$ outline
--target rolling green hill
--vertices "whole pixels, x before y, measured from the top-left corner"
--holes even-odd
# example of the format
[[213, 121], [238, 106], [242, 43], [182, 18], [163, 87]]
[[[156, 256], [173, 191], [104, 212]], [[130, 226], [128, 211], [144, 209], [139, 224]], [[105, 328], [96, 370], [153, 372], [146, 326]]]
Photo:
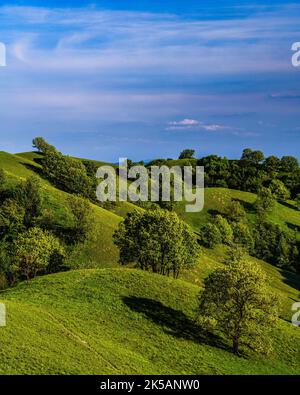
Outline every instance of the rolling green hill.
[[[94, 232], [95, 238], [86, 242], [85, 245], [81, 245], [79, 249], [75, 250], [71, 256], [68, 263], [75, 267], [107, 267], [117, 265], [118, 259], [118, 252], [112, 241], [112, 235], [121, 219], [119, 215], [104, 209], [96, 205], [92, 205], [94, 213], [95, 227]], [[9, 182], [15, 183], [33, 175], [39, 176], [40, 165], [33, 160], [38, 158], [39, 154], [32, 153], [16, 155], [0, 152], [0, 168], [4, 169], [9, 178]], [[67, 205], [67, 201], [69, 194], [54, 187], [46, 180], [41, 178], [43, 201], [43, 207], [47, 209], [51, 209], [58, 224], [62, 226], [68, 225], [70, 221], [70, 213]]]
[[298, 348], [300, 337], [300, 329], [292, 327], [288, 322], [281, 320], [279, 328], [274, 331], [275, 352], [267, 359], [259, 355], [250, 354], [245, 357], [237, 357], [232, 354], [223, 340], [216, 337], [207, 338], [200, 334], [193, 322], [199, 288], [185, 281], [168, 278], [131, 269], [101, 269], [74, 271], [42, 277], [1, 293], [1, 301], [7, 305], [8, 321], [6, 328], [1, 328], [0, 369], [1, 374], [142, 374], [286, 374], [300, 373]]
[[[122, 203], [108, 210], [92, 204], [94, 216], [94, 237], [75, 248], [67, 262], [76, 270], [41, 277], [1, 292], [0, 301], [7, 306], [7, 327], [0, 328], [0, 373], [5, 374], [213, 374], [300, 374], [300, 351], [298, 347], [300, 339], [300, 329], [291, 326], [291, 304], [299, 300], [300, 284], [299, 276], [282, 270], [251, 257], [266, 271], [270, 287], [278, 294], [281, 303], [279, 327], [273, 330], [274, 353], [267, 357], [249, 352], [242, 357], [233, 356], [228, 343], [219, 337], [204, 337], [194, 323], [197, 296], [205, 278], [211, 271], [223, 265], [227, 247], [219, 246], [213, 249], [202, 249], [198, 265], [189, 272], [184, 272], [179, 280], [169, 278], [132, 269], [118, 268], [118, 252], [112, 241], [112, 234], [126, 213], [139, 208], [129, 203]], [[56, 188], [40, 176], [39, 153], [10, 154], [0, 151], [0, 165], [9, 177], [9, 183], [13, 184], [34, 174], [40, 177], [43, 197], [43, 207], [52, 210], [58, 223], [64, 226], [69, 223], [71, 214], [66, 204], [69, 194]], [[257, 220], [252, 206], [256, 198], [255, 194], [221, 188], [206, 188], [205, 193], [205, 208], [201, 213], [191, 214], [184, 211], [184, 202], [177, 205], [176, 211], [197, 233], [202, 224], [208, 221], [217, 212], [223, 213], [231, 199], [239, 200], [245, 207], [249, 221]], [[284, 205], [278, 203], [269, 215], [269, 219], [287, 228], [300, 229], [300, 212], [294, 209], [291, 203]]]
[[[213, 214], [224, 213], [227, 206], [231, 200], [237, 200], [244, 206], [249, 221], [255, 222], [256, 218], [256, 215], [253, 209], [253, 204], [257, 198], [256, 194], [223, 188], [205, 188], [205, 200], [204, 209], [198, 213], [189, 213], [185, 212], [186, 201], [177, 202], [176, 209], [177, 212], [197, 233], [202, 225], [210, 220]], [[295, 229], [299, 234], [300, 239], [300, 211], [294, 208], [292, 202], [288, 202], [284, 204], [276, 202], [274, 208], [271, 213], [268, 214], [268, 219], [273, 222], [282, 226], [287, 229]]]

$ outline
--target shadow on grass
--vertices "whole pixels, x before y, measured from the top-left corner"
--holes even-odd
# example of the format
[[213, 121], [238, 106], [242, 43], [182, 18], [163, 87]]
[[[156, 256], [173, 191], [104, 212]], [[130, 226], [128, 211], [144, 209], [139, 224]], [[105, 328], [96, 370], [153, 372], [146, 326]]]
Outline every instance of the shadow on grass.
[[294, 231], [300, 232], [300, 226], [298, 225], [287, 222], [286, 221], [286, 225], [291, 229]]
[[197, 343], [202, 343], [229, 351], [231, 350], [220, 338], [212, 334], [203, 331], [196, 322], [188, 317], [182, 312], [166, 306], [161, 303], [161, 302], [150, 299], [139, 297], [131, 296], [129, 297], [123, 297], [123, 301], [131, 310], [144, 315], [148, 319], [157, 325], [159, 325], [163, 328], [164, 332], [175, 337], [193, 341]]
[[244, 208], [246, 212], [251, 213], [257, 213], [257, 212], [255, 208], [253, 203], [250, 203], [240, 199], [236, 198], [232, 200], [239, 202]]
[[284, 283], [290, 286], [298, 291], [300, 291], [300, 278], [298, 274], [292, 272], [286, 271], [281, 271], [281, 273], [283, 276], [284, 277], [283, 280]]

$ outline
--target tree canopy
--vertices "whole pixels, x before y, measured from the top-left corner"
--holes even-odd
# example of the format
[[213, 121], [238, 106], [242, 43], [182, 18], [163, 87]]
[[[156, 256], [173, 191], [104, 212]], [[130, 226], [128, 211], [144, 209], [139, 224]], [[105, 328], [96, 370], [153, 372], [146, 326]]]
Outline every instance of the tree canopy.
[[266, 282], [266, 275], [258, 265], [250, 262], [237, 260], [233, 263], [230, 263], [224, 268], [216, 270], [207, 277], [204, 283], [204, 288], [201, 292], [199, 298], [199, 320], [205, 329], [220, 333], [232, 342], [233, 353], [238, 354], [241, 345], [247, 346], [251, 349], [262, 352], [269, 352], [271, 347], [269, 333], [272, 326], [276, 325], [278, 317], [278, 303], [277, 299], [268, 289]]
[[136, 263], [143, 270], [151, 270], [155, 273], [166, 275], [173, 274], [174, 278], [178, 277], [181, 270], [191, 268], [196, 264], [199, 252], [198, 244], [194, 235], [190, 229], [175, 213], [159, 209], [142, 212], [134, 211], [133, 213], [129, 213], [123, 222], [119, 225], [119, 229], [115, 232], [114, 237], [115, 244], [120, 248], [120, 264]]

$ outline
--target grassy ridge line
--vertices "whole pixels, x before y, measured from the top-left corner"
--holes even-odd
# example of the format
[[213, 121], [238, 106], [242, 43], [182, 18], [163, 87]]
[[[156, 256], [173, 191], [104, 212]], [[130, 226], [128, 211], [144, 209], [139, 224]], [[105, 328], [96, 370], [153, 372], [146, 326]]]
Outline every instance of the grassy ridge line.
[[81, 270], [41, 277], [1, 293], [1, 302], [7, 303], [8, 319], [8, 326], [1, 329], [0, 372], [4, 374], [18, 373], [29, 374], [35, 373], [42, 374], [185, 374], [300, 374], [298, 345], [300, 338], [300, 331], [282, 320], [279, 327], [273, 334], [275, 345], [275, 352], [271, 357], [267, 358], [252, 354], [242, 358], [235, 357], [228, 349], [226, 344], [217, 338], [203, 338], [195, 330], [193, 322], [199, 287], [183, 281], [131, 269], [115, 269]]

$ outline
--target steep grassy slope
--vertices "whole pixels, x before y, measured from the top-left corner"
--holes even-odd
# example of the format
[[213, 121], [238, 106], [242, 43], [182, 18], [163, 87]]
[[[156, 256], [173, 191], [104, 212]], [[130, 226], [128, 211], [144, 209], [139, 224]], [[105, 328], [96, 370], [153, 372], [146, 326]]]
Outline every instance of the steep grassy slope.
[[300, 373], [298, 344], [300, 339], [300, 331], [282, 320], [278, 329], [274, 331], [275, 347], [274, 354], [266, 359], [260, 356], [251, 354], [243, 357], [236, 357], [228, 349], [228, 345], [219, 338], [206, 338], [201, 336], [193, 322], [199, 288], [189, 283], [135, 270], [125, 269], [103, 269], [99, 270], [74, 271], [42, 277], [1, 293], [1, 301], [6, 304], [8, 313], [7, 327], [0, 328], [1, 339], [0, 358], [0, 372], [4, 374], [18, 373], [29, 374], [99, 374], [103, 373], [118, 374], [165, 374], [169, 373], [180, 374], [258, 374], [291, 374]]
[[[95, 205], [92, 205], [95, 223], [93, 231], [94, 237], [79, 248], [75, 249], [68, 262], [74, 266], [87, 267], [105, 267], [117, 265], [118, 259], [118, 252], [112, 241], [112, 235], [122, 218], [116, 214]], [[14, 184], [33, 175], [39, 176], [40, 165], [34, 161], [40, 155], [33, 153], [23, 154], [22, 156], [9, 154], [4, 152], [0, 152], [0, 168], [4, 169], [9, 179], [9, 183]], [[56, 223], [63, 227], [67, 227], [71, 222], [71, 214], [68, 208], [67, 201], [69, 194], [58, 189], [51, 185], [47, 180], [40, 178], [42, 187], [43, 205], [44, 209], [51, 210], [54, 216]]]

